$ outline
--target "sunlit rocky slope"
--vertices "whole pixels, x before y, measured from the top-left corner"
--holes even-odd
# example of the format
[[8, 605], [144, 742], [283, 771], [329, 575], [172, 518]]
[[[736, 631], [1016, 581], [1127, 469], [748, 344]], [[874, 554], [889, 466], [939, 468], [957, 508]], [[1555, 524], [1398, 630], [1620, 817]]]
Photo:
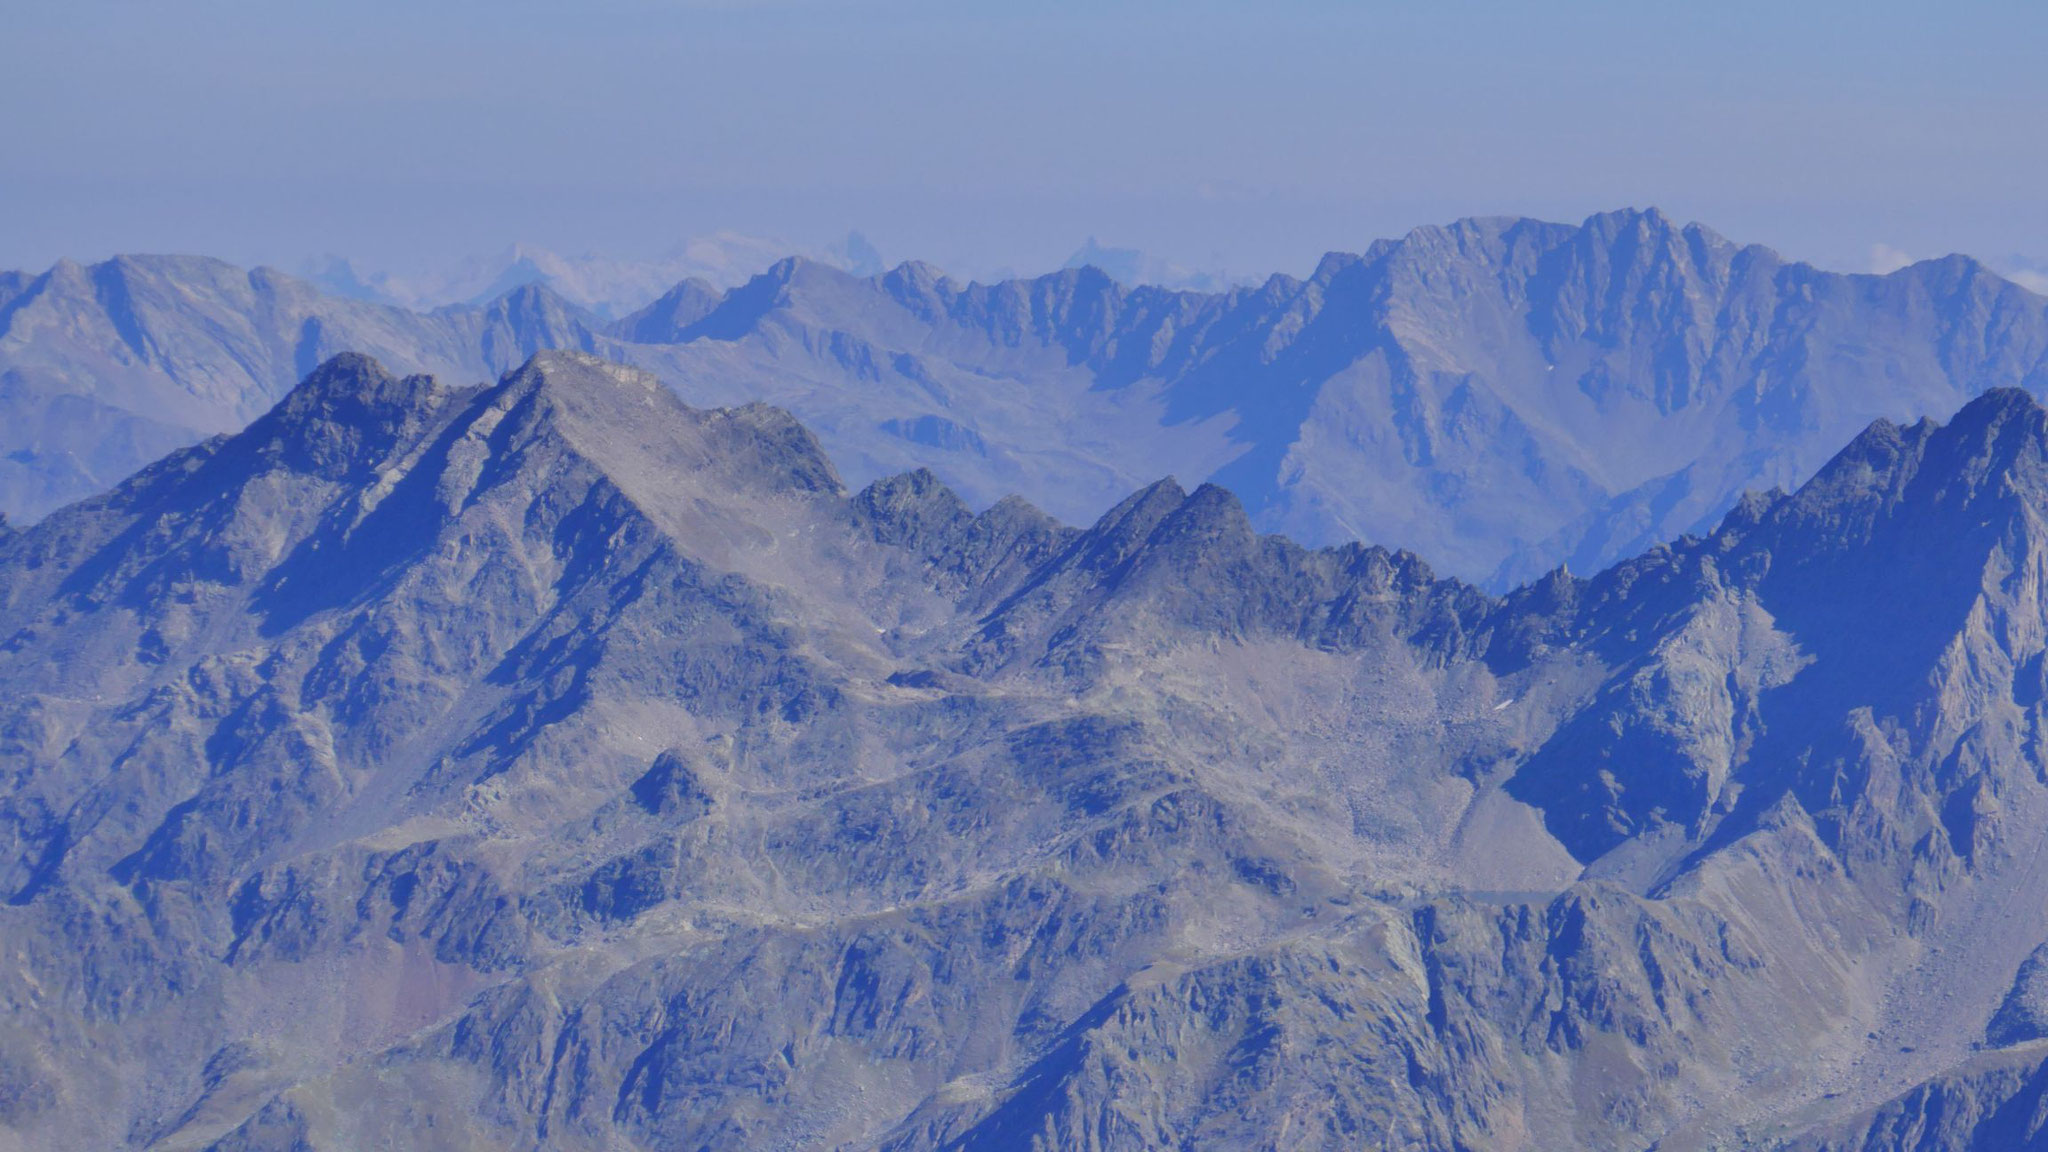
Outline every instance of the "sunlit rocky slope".
[[1435, 575], [1413, 555], [1354, 545], [1316, 552], [1258, 532], [1228, 491], [1153, 483], [1080, 530], [1010, 499], [978, 512], [924, 471], [847, 492], [813, 435], [775, 408], [690, 409], [653, 377], [578, 355], [545, 354], [487, 388], [394, 376], [356, 355], [330, 361], [244, 432], [173, 454], [116, 488], [0, 541], [0, 1140], [50, 1149], [657, 1148], [2019, 1148], [2038, 1141], [2048, 1057], [2047, 864], [2048, 414], [2021, 391], [1988, 392], [1944, 424], [1872, 425], [1795, 494], [1749, 497], [1712, 534], [1653, 549], [1586, 580], [1555, 574], [1501, 600]]

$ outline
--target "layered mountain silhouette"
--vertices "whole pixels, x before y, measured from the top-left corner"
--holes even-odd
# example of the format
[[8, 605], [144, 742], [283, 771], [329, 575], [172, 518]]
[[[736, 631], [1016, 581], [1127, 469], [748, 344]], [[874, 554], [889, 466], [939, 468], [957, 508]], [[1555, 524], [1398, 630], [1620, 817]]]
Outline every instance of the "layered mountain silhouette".
[[1356, 1148], [2018, 1148], [2043, 1139], [2048, 838], [2048, 412], [2021, 390], [1991, 390], [1942, 423], [1872, 424], [1795, 492], [1747, 496], [1718, 525], [1581, 579], [1557, 571], [1502, 598], [1436, 575], [1414, 554], [1355, 543], [1315, 550], [1266, 534], [1226, 488], [1152, 482], [1078, 529], [1013, 498], [980, 509], [925, 470], [847, 490], [816, 436], [775, 407], [690, 408], [655, 376], [585, 354], [547, 352], [482, 388], [390, 373], [358, 354], [331, 359], [243, 431], [175, 452], [105, 493], [0, 537], [0, 1128], [31, 1148]]
[[[819, 246], [723, 231], [686, 239], [655, 256], [624, 260], [591, 253], [577, 258], [527, 244], [512, 244], [492, 255], [474, 257], [437, 270], [411, 274], [359, 270], [345, 258], [331, 256], [305, 265], [312, 283], [342, 296], [429, 311], [450, 305], [484, 306], [513, 289], [536, 284], [582, 309], [609, 320], [638, 311], [682, 279], [701, 278], [730, 288], [781, 259], [797, 254], [866, 276], [883, 271], [882, 256], [862, 234], [853, 231], [837, 243]], [[1131, 259], [1133, 272], [1172, 272], [1151, 262]], [[1118, 250], [1100, 250], [1090, 247], [1083, 254], [1134, 258], [1139, 254]]]
[[730, 292], [689, 280], [637, 314], [607, 324], [532, 283], [484, 305], [417, 313], [324, 295], [297, 280], [198, 260], [133, 258], [0, 280], [0, 509], [20, 523], [103, 488], [167, 450], [243, 426], [332, 353], [364, 350], [400, 370], [487, 379], [548, 348], [588, 351], [650, 370], [697, 405], [775, 402], [804, 420], [853, 484], [925, 466], [977, 508], [1016, 492], [1061, 519], [1086, 523], [1162, 473], [1215, 482], [1238, 493], [1255, 525], [1315, 545], [1360, 541], [1425, 554], [1442, 570], [1499, 592], [1564, 564], [1585, 573], [1717, 522], [1746, 488], [1796, 485], [1872, 419], [1944, 418], [1986, 387], [2048, 388], [2048, 302], [1957, 256], [1878, 277], [1827, 273], [1650, 212], [1623, 211], [1571, 226], [1513, 219], [1468, 220], [1326, 258], [1311, 276], [1212, 294], [1122, 285], [1092, 267], [993, 285], [961, 284], [917, 263], [868, 278], [794, 258]]

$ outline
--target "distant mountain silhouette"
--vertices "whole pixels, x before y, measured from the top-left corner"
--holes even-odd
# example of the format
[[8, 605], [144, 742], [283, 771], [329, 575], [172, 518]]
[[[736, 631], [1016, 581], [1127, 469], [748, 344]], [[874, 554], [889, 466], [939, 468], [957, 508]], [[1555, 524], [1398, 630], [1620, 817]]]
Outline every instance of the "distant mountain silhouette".
[[1161, 473], [1214, 481], [1240, 494], [1256, 526], [1315, 544], [1359, 540], [1426, 553], [1447, 571], [1501, 590], [1565, 564], [1584, 572], [1714, 523], [1746, 489], [1796, 485], [1870, 420], [1945, 417], [1988, 387], [2048, 388], [2048, 302], [1961, 257], [1919, 263], [1883, 277], [1826, 273], [1645, 210], [1597, 215], [1578, 227], [1508, 219], [1469, 220], [1326, 258], [1311, 277], [1210, 294], [1126, 286], [1090, 267], [995, 285], [962, 285], [921, 264], [863, 278], [817, 262], [790, 259], [729, 292], [688, 281], [635, 315], [605, 323], [533, 283], [484, 304], [421, 315], [324, 295], [290, 278], [199, 261], [131, 258], [0, 282], [0, 508], [22, 521], [104, 486], [168, 448], [241, 426], [325, 355], [352, 349], [451, 379], [486, 380], [542, 347], [581, 349], [652, 370], [695, 404], [776, 402], [805, 419], [854, 483], [926, 466], [978, 507], [1017, 492], [1062, 518], [1087, 521]]

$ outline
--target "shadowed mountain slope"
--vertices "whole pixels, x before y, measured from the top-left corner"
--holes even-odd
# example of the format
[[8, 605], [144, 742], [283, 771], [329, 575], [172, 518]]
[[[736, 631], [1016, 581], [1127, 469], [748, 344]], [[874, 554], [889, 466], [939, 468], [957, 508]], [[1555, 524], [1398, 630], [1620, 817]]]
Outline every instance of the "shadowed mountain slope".
[[49, 1148], [655, 1147], [1672, 1149], [1788, 1145], [1869, 1149], [2008, 1147], [2038, 1091], [2048, 762], [2043, 743], [2048, 414], [2022, 392], [1991, 392], [1945, 424], [1873, 425], [1795, 494], [1748, 498], [1719, 526], [1582, 580], [1558, 573], [1498, 600], [1379, 547], [1310, 550], [1265, 534], [1227, 490], [1153, 483], [1079, 529], [1010, 499], [978, 512], [925, 471], [847, 492], [812, 434], [776, 408], [690, 409], [651, 376], [583, 355], [547, 353], [485, 388], [390, 375], [360, 355], [332, 359], [244, 431], [184, 450], [0, 544], [0, 1129]]
[[484, 305], [419, 314], [324, 296], [297, 280], [195, 260], [137, 257], [7, 279], [0, 303], [0, 508], [21, 521], [99, 489], [167, 449], [242, 426], [327, 355], [355, 349], [402, 367], [468, 380], [502, 372], [546, 347], [588, 351], [650, 370], [696, 404], [778, 403], [804, 419], [855, 484], [925, 466], [978, 507], [1015, 492], [1062, 519], [1087, 522], [1160, 474], [1214, 482], [1239, 494], [1256, 526], [1317, 545], [1360, 540], [1428, 555], [1444, 570], [1500, 590], [1564, 564], [1588, 572], [1687, 532], [1707, 532], [1746, 487], [1795, 486], [1872, 419], [1944, 418], [1985, 388], [2048, 386], [2048, 302], [1957, 256], [1878, 277], [1831, 274], [1648, 212], [1622, 211], [1570, 226], [1515, 219], [1470, 219], [1324, 259], [1312, 275], [1217, 294], [1124, 286], [1089, 267], [993, 285], [960, 284], [919, 263], [868, 278], [795, 258], [726, 293], [689, 280], [638, 314], [605, 325], [533, 284]]

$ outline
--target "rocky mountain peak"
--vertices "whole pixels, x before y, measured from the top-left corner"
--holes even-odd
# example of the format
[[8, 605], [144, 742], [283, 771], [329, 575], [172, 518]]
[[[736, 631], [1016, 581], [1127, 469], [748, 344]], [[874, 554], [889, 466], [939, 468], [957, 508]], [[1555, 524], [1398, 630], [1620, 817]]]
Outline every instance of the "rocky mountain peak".
[[928, 541], [937, 544], [949, 539], [973, 515], [967, 505], [928, 469], [921, 469], [875, 481], [854, 497], [855, 510], [875, 524], [880, 539], [924, 551]]
[[[2048, 412], [2032, 394], [2013, 387], [1983, 391], [1943, 424], [1927, 419], [1906, 427], [1882, 419], [1871, 424], [1788, 500], [1777, 503], [1761, 522], [1781, 537], [1801, 540], [1806, 552], [1821, 556], [1837, 549], [1866, 547], [1887, 531], [1940, 534], [1918, 537], [1922, 552], [1956, 540], [1955, 533], [1978, 534], [1991, 522], [2031, 508], [2037, 517], [2048, 503], [2048, 473], [2044, 473], [2044, 455], [2048, 455]], [[1954, 566], [1962, 557], [1949, 553], [1940, 561]], [[1912, 548], [1909, 539], [1900, 537], [1899, 547]]]
[[586, 353], [546, 350], [537, 354], [477, 401], [505, 414], [506, 428], [546, 429], [628, 491], [638, 492], [654, 508], [668, 502], [661, 489], [671, 477], [687, 474], [719, 475], [722, 483], [767, 491], [832, 495], [842, 491], [837, 473], [815, 436], [784, 410], [758, 402], [728, 409], [692, 409], [652, 374]]
[[[2036, 701], [2048, 619], [2037, 583], [2048, 566], [2048, 409], [2021, 389], [1994, 389], [1977, 396], [1945, 423], [1875, 421], [1794, 494], [1750, 495], [1707, 537], [1688, 537], [1594, 576], [1560, 601], [1546, 641], [1582, 644], [1621, 662], [1597, 701], [1520, 771], [1508, 787], [1542, 809], [1553, 832], [1589, 866], [1655, 832], [1687, 845], [1728, 841], [1756, 830], [1780, 802], [1795, 802], [1830, 848], [1858, 858], [1875, 892], [1892, 892], [1913, 858], [1959, 869], [1980, 866], [1980, 850], [1996, 836], [1993, 797], [2048, 769], [2039, 751], [2015, 741], [2010, 700]], [[1541, 584], [1508, 598], [1514, 613], [1543, 615]], [[1625, 653], [1648, 650], [1663, 657], [1654, 672], [1628, 665]], [[1531, 625], [1524, 619], [1504, 622], [1504, 636]]]
[[612, 332], [621, 339], [644, 344], [686, 343], [694, 326], [716, 309], [725, 294], [708, 282], [697, 277], [684, 280], [641, 310], [626, 317], [613, 326]]
[[275, 455], [289, 467], [338, 479], [379, 464], [399, 441], [418, 431], [452, 395], [452, 391], [427, 375], [395, 376], [367, 355], [345, 352], [322, 364], [272, 410], [236, 439], [236, 445]]
[[[1787, 1125], [1873, 1105], [1937, 1071], [1968, 1078], [1982, 1040], [2014, 1067], [2039, 1065], [2047, 904], [2034, 865], [2048, 799], [2041, 554], [2043, 410], [2023, 393], [1988, 391], [1945, 423], [1875, 423], [1800, 491], [1744, 499], [1721, 527], [1580, 578], [1562, 569], [1496, 600], [1381, 545], [1311, 549], [1261, 532], [1233, 492], [1158, 480], [1077, 530], [1010, 498], [978, 512], [932, 469], [900, 470], [847, 497], [805, 426], [775, 407], [693, 408], [652, 375], [577, 352], [543, 352], [487, 387], [449, 388], [354, 355], [328, 359], [260, 422], [0, 542], [0, 932], [0, 1001], [35, 1027], [0, 1033], [0, 1121], [51, 1147], [342, 1148], [405, 1143], [386, 1115], [479, 1145], [976, 1147], [1046, 1142], [1113, 1147], [1256, 1146], [1284, 1128], [1326, 1147], [1529, 1148], [1552, 1132], [1576, 1148], [1776, 1147]], [[1127, 307], [1179, 307], [1187, 298], [1131, 294]], [[1987, 1097], [2031, 1088], [1970, 1078]]]
[[924, 297], [931, 295], [950, 282], [950, 278], [942, 268], [927, 262], [918, 260], [906, 260], [883, 273], [880, 278], [882, 285], [893, 294], [901, 296]]
[[1165, 477], [1145, 486], [1105, 513], [1084, 535], [1082, 546], [1092, 567], [1108, 568], [1122, 562], [1148, 541], [1165, 521], [1179, 512], [1188, 500], [1188, 494], [1175, 477]]

